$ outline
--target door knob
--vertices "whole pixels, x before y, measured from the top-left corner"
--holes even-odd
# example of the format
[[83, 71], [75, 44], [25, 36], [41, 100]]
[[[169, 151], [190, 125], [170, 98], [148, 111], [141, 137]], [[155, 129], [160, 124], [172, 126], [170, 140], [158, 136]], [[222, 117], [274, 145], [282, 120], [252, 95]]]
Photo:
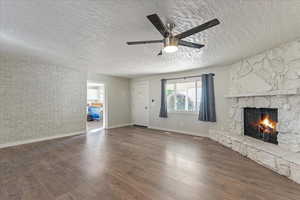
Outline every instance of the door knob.
[[149, 109], [147, 108], [149, 107], [145, 106], [145, 110]]

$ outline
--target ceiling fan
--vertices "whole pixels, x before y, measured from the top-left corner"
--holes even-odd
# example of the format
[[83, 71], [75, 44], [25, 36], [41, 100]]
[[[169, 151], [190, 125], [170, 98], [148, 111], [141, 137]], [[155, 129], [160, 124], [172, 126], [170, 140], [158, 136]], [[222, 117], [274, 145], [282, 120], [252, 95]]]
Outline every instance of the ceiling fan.
[[154, 43], [163, 43], [164, 47], [158, 54], [158, 55], [162, 55], [163, 51], [167, 53], [172, 53], [177, 51], [178, 50], [178, 46], [182, 46], [199, 49], [203, 47], [204, 47], [204, 45], [190, 42], [183, 40], [181, 40], [185, 38], [210, 28], [219, 24], [221, 23], [218, 19], [214, 19], [203, 24], [176, 35], [173, 35], [173, 29], [176, 25], [172, 23], [164, 25], [164, 24], [160, 18], [157, 14], [147, 15], [147, 17], [149, 20], [161, 34], [164, 38], [161, 40], [135, 41], [129, 42], [126, 43], [129, 45], [149, 44]]

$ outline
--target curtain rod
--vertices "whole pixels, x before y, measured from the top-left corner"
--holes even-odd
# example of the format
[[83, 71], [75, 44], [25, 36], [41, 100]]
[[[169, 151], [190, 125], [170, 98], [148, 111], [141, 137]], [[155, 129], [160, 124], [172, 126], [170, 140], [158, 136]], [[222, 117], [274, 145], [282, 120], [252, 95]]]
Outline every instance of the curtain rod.
[[[200, 77], [204, 74], [200, 75], [191, 76], [181, 77], [176, 78], [162, 79], [164, 80], [175, 80], [182, 79], [186, 79]], [[212, 73], [211, 73], [214, 77], [216, 75]]]

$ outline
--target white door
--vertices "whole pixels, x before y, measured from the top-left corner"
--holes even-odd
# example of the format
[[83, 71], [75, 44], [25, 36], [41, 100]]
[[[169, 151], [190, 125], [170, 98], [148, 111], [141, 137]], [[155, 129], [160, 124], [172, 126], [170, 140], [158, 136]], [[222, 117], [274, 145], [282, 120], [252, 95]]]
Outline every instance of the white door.
[[138, 81], [140, 82], [133, 83], [132, 86], [132, 114], [133, 122], [135, 125], [148, 126], [149, 120], [149, 85], [148, 81]]

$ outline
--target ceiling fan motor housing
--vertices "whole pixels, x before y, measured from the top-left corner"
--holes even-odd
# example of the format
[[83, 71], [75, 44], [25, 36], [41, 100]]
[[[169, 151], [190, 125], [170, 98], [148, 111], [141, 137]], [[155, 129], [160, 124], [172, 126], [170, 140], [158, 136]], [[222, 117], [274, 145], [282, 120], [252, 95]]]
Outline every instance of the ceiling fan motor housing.
[[170, 36], [172, 37], [168, 37], [163, 40], [164, 42], [164, 47], [171, 46], [178, 46], [178, 39], [176, 37]]

